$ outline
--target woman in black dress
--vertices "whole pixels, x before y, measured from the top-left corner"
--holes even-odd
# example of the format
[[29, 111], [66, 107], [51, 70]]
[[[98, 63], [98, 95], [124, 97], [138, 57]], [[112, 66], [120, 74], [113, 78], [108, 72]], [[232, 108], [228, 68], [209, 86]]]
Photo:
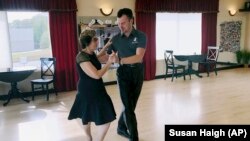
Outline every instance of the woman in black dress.
[[111, 122], [116, 119], [116, 115], [111, 99], [107, 93], [103, 82], [102, 77], [109, 68], [114, 61], [115, 63], [115, 55], [114, 53], [110, 55], [108, 60], [106, 64], [102, 67], [99, 61], [98, 62], [98, 57], [104, 55], [106, 49], [111, 43], [110, 41], [104, 46], [101, 52], [97, 55], [93, 52], [96, 50], [98, 43], [98, 38], [94, 35], [96, 34], [94, 30], [86, 30], [80, 34], [80, 42], [81, 50], [76, 57], [76, 63], [77, 69], [79, 76], [78, 87], [78, 91], [75, 100], [68, 117], [69, 120], [79, 118], [82, 120], [84, 132], [86, 135], [86, 141], [92, 141], [92, 136], [90, 131], [91, 129], [90, 123], [93, 122], [97, 125], [98, 134], [94, 137], [96, 141], [103, 141], [104, 138], [107, 132]]

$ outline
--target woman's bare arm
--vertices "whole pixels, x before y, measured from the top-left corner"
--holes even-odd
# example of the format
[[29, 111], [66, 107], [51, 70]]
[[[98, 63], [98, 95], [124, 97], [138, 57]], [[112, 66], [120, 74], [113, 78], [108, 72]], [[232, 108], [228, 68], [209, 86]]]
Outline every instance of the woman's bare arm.
[[100, 79], [105, 73], [109, 68], [114, 61], [115, 63], [115, 53], [113, 52], [109, 57], [109, 59], [105, 65], [99, 70], [96, 69], [90, 61], [80, 63], [80, 65], [82, 69], [86, 74], [92, 78], [96, 79]]

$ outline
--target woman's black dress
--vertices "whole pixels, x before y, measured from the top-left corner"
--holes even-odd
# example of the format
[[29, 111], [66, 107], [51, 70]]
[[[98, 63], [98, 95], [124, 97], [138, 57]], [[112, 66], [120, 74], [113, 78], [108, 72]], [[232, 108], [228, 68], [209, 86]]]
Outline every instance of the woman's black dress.
[[95, 122], [96, 125], [100, 125], [111, 122], [112, 121], [116, 119], [116, 116], [112, 101], [107, 93], [102, 79], [95, 79], [90, 77], [81, 69], [80, 64], [80, 63], [84, 62], [89, 61], [95, 66], [97, 70], [101, 70], [101, 65], [95, 54], [90, 55], [84, 52], [79, 52], [76, 58], [76, 61], [77, 71], [79, 75], [78, 87], [78, 91], [75, 100], [68, 117], [69, 120], [77, 118], [81, 118], [84, 125], [88, 124], [88, 122]]

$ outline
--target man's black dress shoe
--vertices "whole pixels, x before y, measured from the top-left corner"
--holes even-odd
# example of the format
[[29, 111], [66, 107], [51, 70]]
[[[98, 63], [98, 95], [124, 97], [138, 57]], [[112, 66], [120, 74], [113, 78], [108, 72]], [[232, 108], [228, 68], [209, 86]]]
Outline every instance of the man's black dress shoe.
[[117, 131], [117, 135], [118, 133], [119, 135], [124, 137], [130, 139], [130, 136], [128, 132], [120, 129], [118, 129]]

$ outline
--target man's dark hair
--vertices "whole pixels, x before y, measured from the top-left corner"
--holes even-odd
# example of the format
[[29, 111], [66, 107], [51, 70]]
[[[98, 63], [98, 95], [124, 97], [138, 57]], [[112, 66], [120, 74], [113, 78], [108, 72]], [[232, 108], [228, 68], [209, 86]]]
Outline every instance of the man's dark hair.
[[122, 8], [124, 9], [120, 9], [117, 14], [118, 19], [119, 18], [123, 16], [124, 15], [126, 15], [129, 19], [133, 19], [133, 13], [131, 9], [127, 8]]

